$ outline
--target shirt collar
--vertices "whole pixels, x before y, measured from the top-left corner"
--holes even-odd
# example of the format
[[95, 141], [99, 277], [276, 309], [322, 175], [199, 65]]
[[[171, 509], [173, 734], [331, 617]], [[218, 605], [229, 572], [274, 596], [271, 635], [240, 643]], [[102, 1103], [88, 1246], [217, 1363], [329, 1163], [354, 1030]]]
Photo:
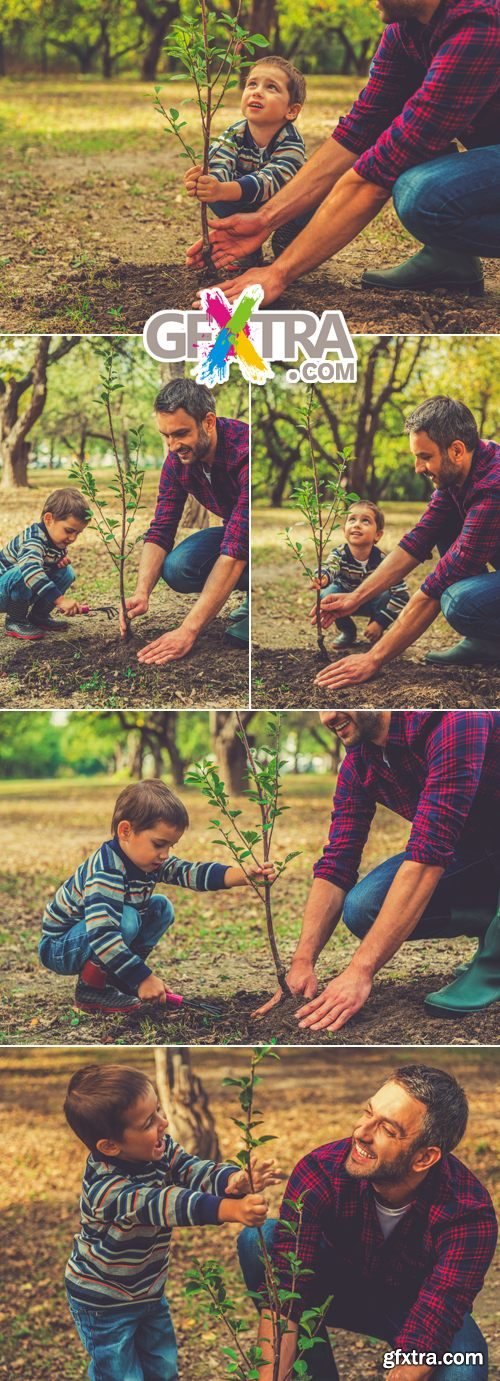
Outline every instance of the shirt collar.
[[139, 868], [127, 855], [122, 848], [116, 835], [107, 841], [108, 846], [117, 854], [123, 863], [128, 878], [143, 881], [149, 881], [154, 877], [159, 870], [155, 870], [152, 872], [147, 872]]

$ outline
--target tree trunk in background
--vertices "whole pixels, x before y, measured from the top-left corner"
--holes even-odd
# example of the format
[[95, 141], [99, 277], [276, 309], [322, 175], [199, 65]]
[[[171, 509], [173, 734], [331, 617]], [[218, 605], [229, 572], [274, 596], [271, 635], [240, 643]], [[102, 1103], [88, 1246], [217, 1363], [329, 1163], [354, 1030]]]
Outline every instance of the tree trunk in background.
[[179, 0], [168, 0], [163, 4], [162, 13], [158, 15], [148, 0], [135, 0], [136, 12], [149, 32], [149, 39], [142, 59], [141, 76], [143, 81], [155, 81], [162, 50], [162, 46], [168, 31], [174, 21], [179, 18], [180, 10]]
[[[0, 487], [5, 490], [26, 486], [28, 482], [28, 463], [30, 450], [27, 440], [29, 433], [43, 412], [47, 397], [47, 371], [49, 366], [65, 355], [79, 343], [80, 337], [66, 338], [49, 353], [53, 338], [47, 335], [32, 339], [35, 355], [32, 367], [22, 379], [0, 379], [0, 457], [3, 467]], [[31, 395], [24, 411], [19, 415], [21, 397], [30, 389]]]
[[[210, 732], [213, 748], [228, 792], [233, 795], [241, 795], [247, 785], [246, 756], [244, 747], [237, 733], [238, 726], [235, 711], [209, 711]], [[243, 712], [241, 716], [245, 728], [252, 718], [252, 712]]]
[[155, 1048], [156, 1081], [161, 1104], [168, 1118], [169, 1131], [175, 1141], [179, 1142], [186, 1151], [203, 1159], [220, 1160], [220, 1149], [214, 1120], [209, 1107], [208, 1098], [200, 1078], [192, 1071], [189, 1049], [184, 1047]]

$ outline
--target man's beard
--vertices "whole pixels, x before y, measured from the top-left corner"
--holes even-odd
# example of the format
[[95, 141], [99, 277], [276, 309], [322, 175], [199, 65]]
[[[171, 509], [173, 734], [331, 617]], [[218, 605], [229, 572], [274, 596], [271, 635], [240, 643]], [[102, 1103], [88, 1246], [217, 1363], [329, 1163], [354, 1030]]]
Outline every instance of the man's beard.
[[411, 1168], [411, 1163], [417, 1147], [415, 1145], [400, 1152], [396, 1159], [390, 1165], [382, 1166], [378, 1165], [374, 1168], [369, 1167], [371, 1162], [367, 1161], [366, 1166], [354, 1164], [350, 1167], [348, 1156], [345, 1166], [347, 1172], [350, 1177], [356, 1179], [373, 1179], [379, 1184], [393, 1184], [405, 1179]]
[[193, 448], [192, 457], [192, 463], [203, 460], [210, 450], [211, 443], [209, 435], [205, 430], [202, 423], [200, 424], [198, 438]]
[[388, 24], [405, 21], [414, 18], [418, 18], [418, 13], [422, 7], [421, 0], [379, 0], [379, 8], [384, 22]]
[[378, 734], [381, 728], [383, 717], [382, 712], [370, 711], [359, 711], [352, 715], [352, 722], [356, 737], [353, 741], [357, 743], [373, 741]]
[[439, 477], [435, 482], [437, 488], [442, 489], [446, 489], [455, 486], [460, 478], [460, 469], [452, 462], [446, 451], [441, 453], [441, 465]]

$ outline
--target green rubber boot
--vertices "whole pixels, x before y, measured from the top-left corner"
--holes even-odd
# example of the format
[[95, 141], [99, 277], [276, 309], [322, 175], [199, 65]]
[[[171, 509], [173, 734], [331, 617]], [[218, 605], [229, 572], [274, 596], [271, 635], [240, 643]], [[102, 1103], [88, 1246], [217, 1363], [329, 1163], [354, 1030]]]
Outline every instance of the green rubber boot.
[[432, 1014], [455, 1016], [480, 1011], [500, 999], [500, 911], [497, 911], [471, 964], [463, 974], [441, 990], [427, 995], [424, 1003], [426, 1010]]
[[249, 638], [249, 600], [247, 595], [238, 607], [229, 615], [230, 625], [230, 629], [225, 633], [224, 640], [224, 645], [234, 647], [239, 649], [248, 648]]
[[478, 958], [484, 947], [484, 935], [480, 935], [478, 943], [478, 948], [475, 955], [473, 956], [472, 960], [458, 964], [455, 968], [454, 972], [456, 978], [467, 972], [471, 967], [472, 963]]
[[444, 667], [467, 666], [481, 664], [500, 665], [500, 648], [492, 641], [481, 638], [463, 638], [459, 643], [448, 649], [440, 651], [431, 651], [426, 654], [425, 661], [430, 664]]
[[386, 270], [365, 270], [361, 280], [363, 286], [402, 291], [408, 290], [427, 291], [438, 288], [479, 295], [484, 294], [484, 277], [480, 259], [468, 253], [426, 246], [401, 264]]

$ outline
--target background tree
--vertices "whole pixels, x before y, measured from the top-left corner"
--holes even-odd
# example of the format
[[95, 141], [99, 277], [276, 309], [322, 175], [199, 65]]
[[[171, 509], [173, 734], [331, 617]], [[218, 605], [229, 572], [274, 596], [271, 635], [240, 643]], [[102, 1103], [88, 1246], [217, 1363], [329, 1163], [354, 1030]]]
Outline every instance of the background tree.
[[1, 488], [6, 489], [27, 485], [29, 451], [28, 438], [35, 424], [42, 415], [47, 399], [47, 373], [49, 368], [78, 345], [80, 337], [76, 336], [59, 338], [41, 336], [34, 338], [29, 347], [32, 358], [32, 364], [26, 369], [22, 360], [13, 360], [11, 368], [3, 366], [0, 376], [0, 458], [2, 462]]
[[190, 1048], [170, 1046], [154, 1050], [157, 1089], [163, 1109], [168, 1119], [169, 1134], [185, 1148], [190, 1154], [216, 1161], [222, 1158], [214, 1119], [210, 1109], [208, 1097], [202, 1082], [192, 1069]]

